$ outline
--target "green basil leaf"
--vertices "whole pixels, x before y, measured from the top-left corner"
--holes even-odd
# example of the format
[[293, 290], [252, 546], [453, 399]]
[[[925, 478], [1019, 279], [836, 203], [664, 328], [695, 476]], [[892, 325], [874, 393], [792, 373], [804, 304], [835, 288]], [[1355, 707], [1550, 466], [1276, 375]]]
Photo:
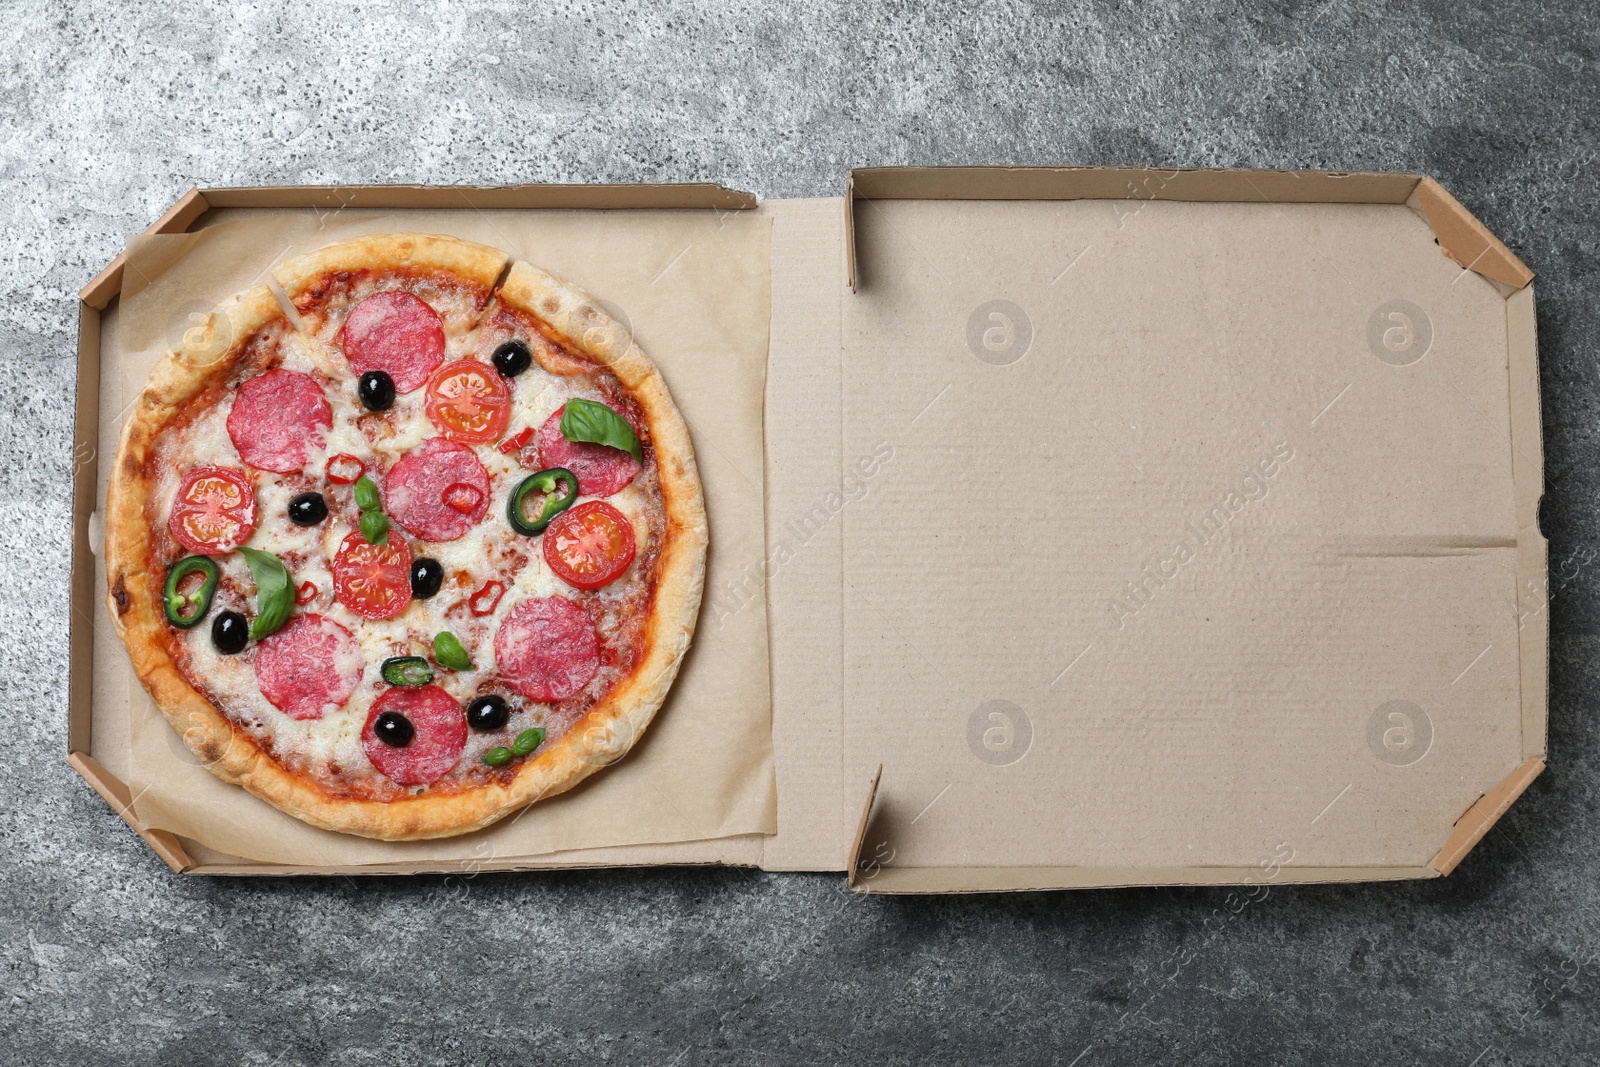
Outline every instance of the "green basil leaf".
[[386, 545], [389, 528], [389, 522], [380, 510], [369, 510], [362, 513], [359, 522], [360, 532], [370, 543], [381, 547]]
[[620, 415], [608, 406], [597, 402], [577, 398], [567, 401], [560, 425], [561, 433], [568, 441], [596, 443], [628, 451], [638, 462], [642, 463], [642, 447], [631, 425]]
[[525, 756], [530, 754], [542, 744], [546, 735], [546, 730], [542, 727], [536, 727], [521, 732], [510, 746], [513, 756]]
[[273, 554], [259, 550], [243, 547], [238, 550], [244, 555], [256, 585], [256, 615], [250, 626], [249, 635], [250, 639], [261, 639], [274, 633], [284, 625], [294, 604], [294, 588], [289, 572], [283, 563]]
[[459, 639], [451, 631], [442, 631], [434, 637], [433, 644], [436, 661], [442, 666], [454, 671], [465, 671], [473, 669], [473, 664]]
[[376, 486], [368, 476], [362, 474], [354, 484], [354, 498], [359, 508], [364, 512], [369, 512], [379, 509], [381, 505], [380, 497]]

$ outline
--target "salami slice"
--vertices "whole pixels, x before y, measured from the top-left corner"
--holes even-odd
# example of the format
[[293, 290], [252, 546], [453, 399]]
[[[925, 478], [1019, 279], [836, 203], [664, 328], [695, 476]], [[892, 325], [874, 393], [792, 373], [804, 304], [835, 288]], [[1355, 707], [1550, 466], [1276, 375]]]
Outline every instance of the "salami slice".
[[441, 318], [428, 304], [410, 293], [391, 291], [376, 294], [361, 301], [350, 311], [342, 330], [342, 348], [355, 375], [380, 370], [390, 374], [397, 394], [410, 393], [422, 387], [445, 356], [445, 340]]
[[568, 441], [561, 432], [560, 423], [565, 410], [564, 405], [546, 420], [535, 437], [541, 463], [544, 468], [564, 467], [577, 477], [580, 495], [598, 497], [609, 496], [626, 487], [642, 469], [630, 453], [617, 448], [593, 443]]
[[275, 369], [249, 379], [238, 387], [227, 421], [227, 432], [242, 459], [252, 467], [277, 473], [288, 473], [300, 470], [306, 463], [311, 449], [320, 445], [326, 430], [332, 426], [332, 413], [322, 389], [311, 376], [295, 371]]
[[[383, 692], [372, 705], [362, 732], [362, 745], [371, 762], [382, 774], [401, 785], [431, 784], [450, 772], [460, 760], [468, 738], [468, 727], [462, 707], [443, 689], [434, 685], [416, 687], [394, 687]], [[376, 734], [375, 725], [380, 716], [390, 713], [400, 715], [411, 724], [411, 735], [407, 743], [398, 747], [380, 739]]]
[[386, 479], [386, 503], [390, 516], [415, 537], [432, 542], [453, 541], [465, 535], [484, 518], [489, 506], [489, 478], [486, 470], [471, 448], [442, 438], [432, 438], [402, 457], [390, 470]]
[[349, 631], [337, 622], [315, 613], [293, 617], [284, 627], [262, 641], [255, 655], [254, 667], [259, 688], [269, 701], [292, 719], [317, 719], [345, 704], [364, 675], [360, 645]]
[[579, 693], [598, 671], [600, 651], [597, 630], [587, 613], [578, 605], [562, 596], [528, 599], [516, 605], [501, 624], [494, 641], [495, 657], [500, 673], [509, 686], [530, 699], [540, 701], [559, 701]]

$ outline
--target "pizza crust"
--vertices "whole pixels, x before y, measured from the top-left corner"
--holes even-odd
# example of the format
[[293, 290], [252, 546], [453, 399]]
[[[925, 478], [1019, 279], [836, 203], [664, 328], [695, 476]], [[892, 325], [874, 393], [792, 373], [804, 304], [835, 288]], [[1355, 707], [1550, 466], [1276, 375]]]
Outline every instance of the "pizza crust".
[[[150, 567], [150, 505], [155, 478], [149, 467], [159, 433], [201, 392], [225, 381], [257, 332], [285, 316], [269, 288], [261, 285], [222, 304], [183, 347], [159, 361], [125, 426], [110, 480], [107, 505], [108, 607], [141, 682], [169, 722], [212, 773], [314, 826], [373, 838], [397, 840], [449, 837], [482, 828], [529, 804], [563, 793], [627, 753], [643, 736], [675, 678], [695, 629], [704, 581], [709, 530], [690, 436], [658, 370], [627, 331], [583, 291], [519, 261], [497, 293], [503, 302], [541, 318], [571, 346], [611, 370], [631, 392], [644, 413], [658, 465], [666, 521], [653, 599], [638, 667], [549, 748], [521, 764], [514, 778], [452, 793], [430, 793], [386, 802], [332, 796], [313, 782], [286, 770], [188, 683], [172, 660], [160, 597], [164, 578]], [[280, 268], [275, 277], [294, 300], [333, 271], [409, 266], [451, 272], [492, 287], [508, 259], [502, 252], [446, 237], [402, 234], [363, 237], [305, 255]]]
[[298, 309], [304, 298], [330, 275], [344, 272], [410, 270], [441, 273], [465, 280], [485, 289], [492, 289], [510, 258], [499, 250], [441, 235], [400, 233], [366, 235], [327, 246], [287, 261], [273, 271], [273, 278]]

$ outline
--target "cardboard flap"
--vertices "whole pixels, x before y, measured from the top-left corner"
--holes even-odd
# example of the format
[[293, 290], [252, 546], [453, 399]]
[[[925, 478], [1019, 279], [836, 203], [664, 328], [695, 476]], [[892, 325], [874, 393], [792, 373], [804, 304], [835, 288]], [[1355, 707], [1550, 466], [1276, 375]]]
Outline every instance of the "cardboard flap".
[[1417, 184], [1407, 203], [1425, 217], [1433, 231], [1443, 252], [1465, 270], [1471, 270], [1516, 290], [1526, 286], [1534, 274], [1496, 237], [1433, 178], [1424, 176]]
[[1097, 199], [1126, 202], [1120, 210], [1132, 214], [1140, 201], [1291, 203], [1405, 203], [1416, 187], [1420, 176], [1402, 173], [1124, 167], [952, 167], [858, 167], [847, 175], [845, 203], [847, 285], [854, 289], [859, 276], [855, 249], [856, 199], [1027, 200], [1068, 200]]
[[[190, 189], [165, 213], [144, 232], [153, 234], [180, 233], [186, 231], [210, 206], [205, 195], [199, 189]], [[122, 290], [122, 275], [126, 259], [125, 254], [120, 254], [79, 292], [80, 300], [91, 309], [102, 310]]]
[[869, 784], [854, 838], [849, 851], [849, 865], [847, 869], [847, 880], [849, 887], [856, 890], [864, 877], [869, 878], [876, 874], [876, 870], [863, 871], [862, 851], [871, 819], [883, 768], [881, 763], [875, 771]]
[[338, 208], [411, 209], [595, 209], [599, 210], [705, 208], [729, 211], [754, 209], [758, 199], [752, 194], [711, 183], [680, 183], [676, 184], [594, 184], [495, 186], [366, 185], [216, 188], [204, 191], [209, 207], [261, 208], [322, 206]]
[[1498, 784], [1478, 799], [1457, 821], [1445, 843], [1429, 865], [1444, 876], [1452, 872], [1545, 768], [1544, 760], [1530, 759], [1517, 768]]

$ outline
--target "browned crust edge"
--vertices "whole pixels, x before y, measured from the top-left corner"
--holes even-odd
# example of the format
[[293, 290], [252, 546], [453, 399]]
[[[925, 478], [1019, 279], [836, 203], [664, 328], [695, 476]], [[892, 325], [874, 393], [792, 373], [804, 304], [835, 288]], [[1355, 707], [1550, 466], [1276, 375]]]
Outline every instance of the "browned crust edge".
[[360, 236], [317, 249], [287, 261], [273, 270], [273, 278], [297, 307], [302, 297], [331, 273], [371, 270], [424, 270], [445, 272], [470, 281], [485, 289], [492, 289], [510, 258], [500, 250], [443, 235], [412, 233], [385, 233]]
[[[192, 343], [160, 360], [126, 424], [110, 480], [107, 505], [107, 604], [142, 684], [172, 726], [213, 774], [320, 828], [390, 841], [454, 836], [478, 830], [536, 801], [565, 792], [623, 756], [638, 742], [664, 700], [692, 639], [700, 605], [709, 535], [703, 497], [689, 432], [655, 365], [587, 293], [519, 261], [498, 293], [502, 301], [538, 316], [593, 359], [613, 370], [643, 408], [656, 453], [667, 520], [654, 598], [639, 667], [552, 747], [521, 766], [514, 778], [454, 794], [425, 795], [386, 802], [328, 796], [315, 784], [281, 767], [186, 681], [164, 648], [164, 617], [160, 607], [162, 576], [151, 573], [146, 503], [152, 488], [143, 468], [160, 432], [215, 375], [228, 373], [255, 332], [283, 314], [269, 290], [261, 285], [219, 306]], [[310, 264], [278, 275], [283, 286], [356, 263], [379, 270], [396, 264], [376, 258], [384, 243], [376, 235], [313, 252], [290, 264]], [[460, 254], [455, 262], [500, 260], [485, 284], [492, 284], [506, 258], [494, 249], [481, 249], [489, 255]], [[437, 252], [443, 242], [466, 245], [453, 238], [427, 238]], [[341, 259], [338, 250], [349, 245], [353, 259]]]

